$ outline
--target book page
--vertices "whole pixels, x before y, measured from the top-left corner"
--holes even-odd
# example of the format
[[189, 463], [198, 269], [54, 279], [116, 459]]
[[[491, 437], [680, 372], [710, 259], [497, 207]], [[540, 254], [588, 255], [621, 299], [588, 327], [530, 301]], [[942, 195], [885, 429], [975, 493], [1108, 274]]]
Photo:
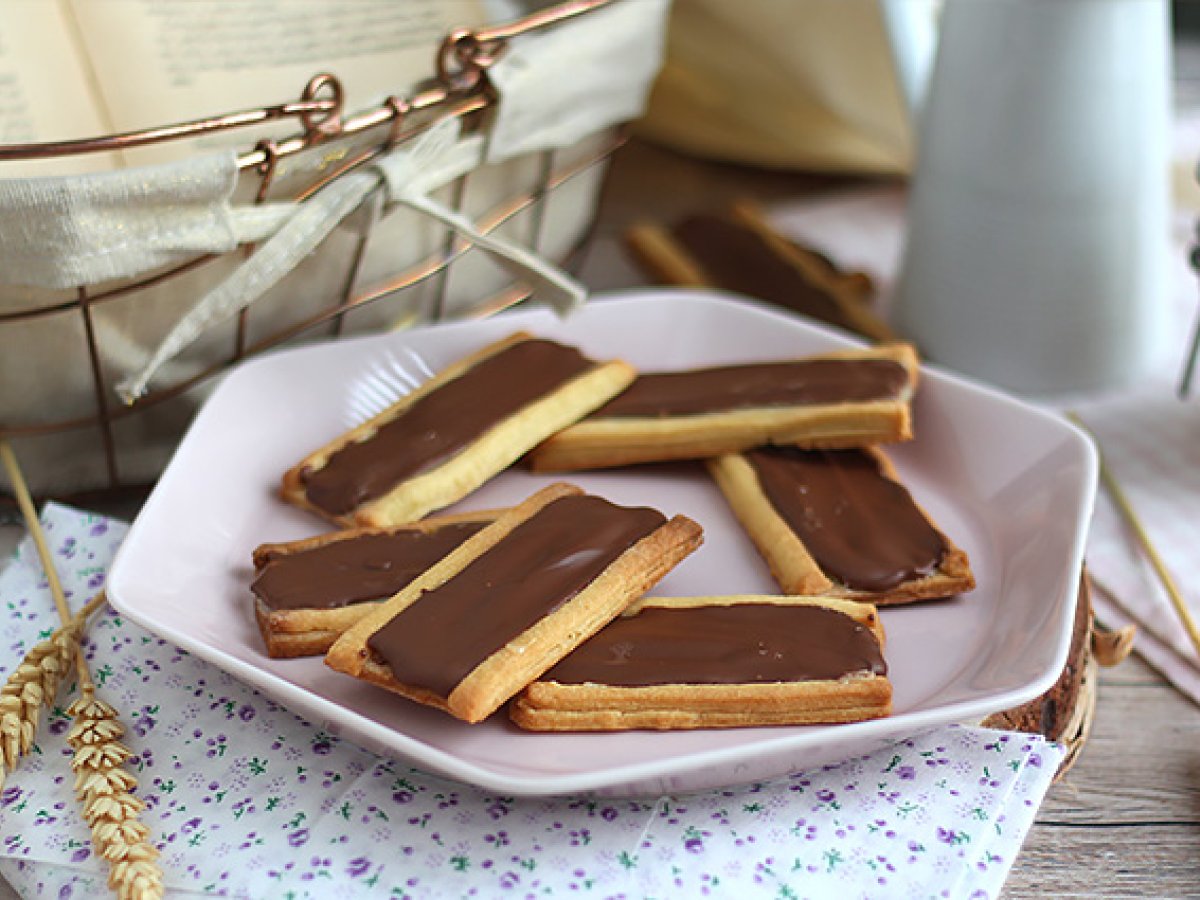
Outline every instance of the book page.
[[[90, 137], [110, 130], [94, 101], [85, 66], [81, 64], [79, 48], [74, 45], [71, 25], [63, 18], [63, 9], [56, 0], [4, 0], [0, 13], [0, 144], [30, 143]], [[49, 160], [0, 162], [0, 177], [55, 174], [109, 168], [113, 161], [94, 155]]]
[[[407, 95], [415, 84], [435, 74], [435, 53], [449, 30], [481, 24], [485, 10], [481, 0], [255, 0], [68, 0], [100, 91], [107, 118], [119, 132], [151, 127], [296, 100], [311, 77], [325, 71], [337, 76], [345, 89], [347, 114], [377, 103], [389, 94]], [[249, 149], [263, 136], [281, 137], [301, 131], [299, 121], [286, 121], [270, 128], [241, 129], [202, 139], [201, 147], [232, 146]], [[190, 152], [188, 143], [171, 142], [130, 156], [131, 161], [176, 158]]]

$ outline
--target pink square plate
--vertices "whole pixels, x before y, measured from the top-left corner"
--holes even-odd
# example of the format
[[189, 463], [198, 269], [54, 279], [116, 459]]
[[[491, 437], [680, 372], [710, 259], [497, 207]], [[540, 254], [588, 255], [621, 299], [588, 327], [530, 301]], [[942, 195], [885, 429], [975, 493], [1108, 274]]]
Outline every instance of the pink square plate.
[[[543, 310], [512, 311], [496, 317], [301, 347], [257, 357], [230, 371], [205, 404], [129, 532], [109, 575], [109, 599], [128, 618], [233, 674], [329, 731], [432, 772], [511, 795], [550, 795], [585, 791], [626, 795], [673, 793], [761, 780], [868, 751], [939, 724], [973, 720], [1031, 699], [1050, 687], [1065, 663], [1097, 473], [1097, 456], [1088, 437], [1060, 417], [933, 367], [926, 367], [914, 404], [916, 440], [891, 449], [896, 468], [920, 504], [970, 556], [979, 584], [974, 592], [951, 600], [883, 610], [889, 667], [895, 690], [893, 717], [849, 725], [600, 734], [533, 734], [520, 731], [501, 714], [473, 727], [327, 669], [320, 659], [272, 660], [263, 654], [248, 589], [254, 546], [327, 531], [326, 524], [281, 502], [276, 495], [280, 474], [304, 455], [460, 356], [519, 328], [571, 343], [597, 358], [620, 356], [646, 371], [800, 356], [852, 343], [839, 333], [731, 296], [709, 292], [655, 289], [601, 296], [565, 320]], [[705, 527], [705, 544], [654, 589], [660, 595], [777, 592], [768, 571], [700, 466], [670, 465], [584, 473], [570, 479], [610, 500], [689, 515]], [[518, 465], [458, 504], [460, 510], [513, 504], [555, 478], [530, 474]]]

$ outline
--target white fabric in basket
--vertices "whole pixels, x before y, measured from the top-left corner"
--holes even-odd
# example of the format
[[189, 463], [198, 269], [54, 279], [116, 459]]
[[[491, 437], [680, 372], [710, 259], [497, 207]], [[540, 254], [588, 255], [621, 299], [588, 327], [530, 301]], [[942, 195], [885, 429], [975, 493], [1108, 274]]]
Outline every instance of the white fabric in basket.
[[5, 282], [48, 288], [67, 288], [129, 277], [205, 254], [228, 252], [243, 242], [255, 241], [274, 231], [290, 213], [290, 204], [269, 203], [235, 209], [230, 202], [238, 176], [235, 155], [229, 151], [125, 171], [98, 173], [80, 177], [59, 176], [12, 179], [0, 183], [0, 267]]
[[[0, 283], [54, 289], [88, 286], [136, 276], [202, 255], [227, 253], [241, 244], [263, 240], [297, 217], [297, 204], [286, 202], [234, 205], [231, 200], [239, 173], [231, 151], [123, 171], [0, 180]], [[486, 150], [467, 141], [445, 170], [455, 170], [454, 176], [427, 167], [414, 191], [423, 194], [484, 163], [510, 159], [530, 152], [559, 149], [640, 114], [661, 60], [667, 0], [630, 0], [516, 39], [490, 74], [501, 98]], [[319, 217], [326, 234], [350, 211], [342, 209], [352, 198], [365, 196], [363, 178], [345, 177], [319, 193], [320, 200], [303, 215], [312, 226]], [[243, 277], [245, 289], [265, 280], [266, 270], [279, 267], [259, 264], [263, 270]], [[394, 199], [401, 178], [396, 174], [386, 176]], [[445, 223], [471, 234], [460, 217]], [[503, 254], [509, 249], [502, 242], [490, 249]], [[528, 269], [528, 258], [522, 256], [518, 268]]]
[[597, 129], [597, 122], [609, 124], [628, 121], [640, 115], [662, 60], [668, 0], [633, 0], [597, 10], [543, 32], [533, 32], [514, 44], [489, 71], [489, 79], [500, 95], [496, 117], [490, 129], [488, 160], [495, 162], [535, 151], [569, 146]]

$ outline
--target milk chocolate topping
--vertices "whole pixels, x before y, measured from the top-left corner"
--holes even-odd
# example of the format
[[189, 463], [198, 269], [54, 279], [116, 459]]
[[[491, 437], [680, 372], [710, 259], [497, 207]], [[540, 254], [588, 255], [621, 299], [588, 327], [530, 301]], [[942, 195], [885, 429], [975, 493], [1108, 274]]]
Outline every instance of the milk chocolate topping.
[[665, 516], [649, 508], [620, 508], [596, 496], [569, 496], [553, 501], [441, 586], [427, 592], [369, 638], [368, 645], [390, 668], [400, 683], [426, 688], [445, 698], [479, 664], [506, 643], [573, 598], [628, 548], [664, 524]]
[[355, 603], [389, 598], [487, 524], [471, 522], [447, 524], [434, 531], [403, 530], [390, 533], [366, 534], [355, 538], [334, 541], [308, 550], [277, 556], [260, 570], [250, 589], [272, 609], [332, 609]]
[[698, 214], [685, 219], [673, 229], [674, 236], [699, 263], [714, 286], [741, 293], [830, 322], [850, 327], [834, 298], [784, 259], [754, 230], [731, 220], [709, 214]]
[[349, 445], [333, 454], [323, 468], [302, 474], [308, 501], [333, 515], [344, 515], [363, 503], [381, 497], [401, 481], [437, 467], [501, 421], [595, 365], [574, 348], [539, 338], [520, 342], [472, 366], [465, 373], [417, 401], [395, 419], [383, 425], [369, 439]]
[[879, 359], [860, 360], [813, 359], [788, 362], [749, 364], [677, 372], [640, 374], [631, 386], [588, 418], [662, 417], [719, 412], [742, 409], [897, 399], [908, 379], [905, 367], [891, 360]]
[[885, 590], [910, 579], [931, 574], [942, 560], [947, 549], [943, 538], [924, 517], [905, 487], [884, 476], [875, 457], [860, 451], [805, 451], [794, 448], [761, 448], [746, 454], [770, 503], [801, 540], [824, 574], [850, 588], [871, 591]]
[[570, 684], [592, 683], [620, 686], [676, 684], [729, 684], [831, 680], [863, 671], [883, 676], [887, 671], [877, 639], [870, 630], [847, 616], [822, 607], [767, 604], [737, 604], [686, 609], [647, 608], [632, 616], [618, 618], [554, 666], [540, 680]]

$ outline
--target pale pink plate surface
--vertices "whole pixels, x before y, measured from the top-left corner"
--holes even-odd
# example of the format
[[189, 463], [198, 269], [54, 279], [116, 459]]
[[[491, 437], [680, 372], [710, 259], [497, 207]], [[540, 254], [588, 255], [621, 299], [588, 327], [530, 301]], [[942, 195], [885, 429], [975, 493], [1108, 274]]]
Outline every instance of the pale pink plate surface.
[[[134, 524], [109, 574], [109, 599], [127, 617], [241, 678], [307, 718], [364, 746], [443, 775], [516, 796], [587, 791], [622, 794], [677, 792], [759, 780], [864, 752], [941, 723], [972, 720], [1030, 699], [1049, 688], [1064, 665], [1097, 473], [1097, 458], [1089, 439], [1065, 421], [1001, 394], [933, 369], [924, 372], [915, 405], [916, 441], [892, 449], [893, 461], [915, 497], [971, 558], [979, 587], [954, 600], [883, 611], [896, 714], [889, 719], [849, 725], [647, 733], [540, 735], [518, 731], [502, 714], [474, 727], [328, 670], [319, 659], [273, 661], [262, 653], [248, 589], [254, 546], [326, 531], [326, 524], [279, 501], [275, 492], [282, 471], [432, 371], [518, 328], [570, 342], [596, 358], [621, 356], [645, 371], [798, 356], [849, 343], [836, 333], [722, 294], [646, 289], [598, 298], [566, 321], [540, 310], [301, 348], [259, 357], [230, 372], [208, 400]], [[664, 595], [775, 592], [769, 573], [699, 466], [677, 465], [581, 474], [570, 479], [618, 503], [656, 506], [666, 514], [687, 513], [705, 528], [705, 544], [654, 591]], [[499, 476], [456, 508], [508, 506], [553, 479], [516, 468]]]

